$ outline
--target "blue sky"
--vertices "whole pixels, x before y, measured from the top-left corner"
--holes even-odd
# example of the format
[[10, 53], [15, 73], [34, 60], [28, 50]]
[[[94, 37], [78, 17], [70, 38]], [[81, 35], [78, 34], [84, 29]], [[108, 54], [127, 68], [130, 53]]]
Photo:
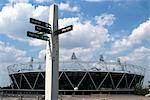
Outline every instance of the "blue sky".
[[[51, 0], [1, 0], [0, 3], [0, 64], [1, 73], [0, 78], [0, 85], [4, 86], [9, 83], [8, 77], [2, 77], [2, 75], [7, 75], [6, 65], [17, 63], [22, 63], [30, 61], [30, 57], [34, 57], [35, 61], [40, 61], [44, 59], [45, 42], [34, 39], [28, 38], [26, 35], [26, 31], [33, 31], [34, 27], [29, 22], [29, 18], [32, 17], [44, 21], [48, 21], [49, 11], [49, 6], [54, 2], [59, 5], [59, 28], [63, 27], [67, 25], [73, 24], [75, 29], [71, 32], [64, 34], [60, 36], [60, 60], [66, 60], [70, 58], [72, 52], [76, 52], [77, 56], [82, 60], [97, 60], [102, 53], [107, 61], [115, 61], [118, 57], [123, 62], [139, 65], [145, 68], [150, 69], [150, 6], [149, 8], [150, 3], [149, 0], [59, 0], [55, 1]], [[148, 75], [149, 71], [147, 69], [145, 83], [149, 80]], [[1, 80], [6, 80], [2, 82]]]

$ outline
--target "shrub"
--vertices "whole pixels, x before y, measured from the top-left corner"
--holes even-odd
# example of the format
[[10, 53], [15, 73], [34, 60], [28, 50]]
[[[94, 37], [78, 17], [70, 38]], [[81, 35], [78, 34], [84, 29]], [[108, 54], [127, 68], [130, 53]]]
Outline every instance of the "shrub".
[[144, 96], [149, 93], [149, 89], [147, 88], [142, 88], [142, 86], [136, 86], [134, 89], [134, 94], [139, 95], [143, 95]]

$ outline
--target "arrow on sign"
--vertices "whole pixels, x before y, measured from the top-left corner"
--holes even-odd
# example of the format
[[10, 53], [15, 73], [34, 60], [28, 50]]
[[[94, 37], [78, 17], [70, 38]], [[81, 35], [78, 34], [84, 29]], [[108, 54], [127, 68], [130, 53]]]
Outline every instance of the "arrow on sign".
[[59, 34], [61, 34], [72, 30], [73, 29], [73, 25], [70, 25], [68, 26], [55, 31], [54, 33], [58, 35]]
[[52, 31], [46, 28], [39, 26], [35, 26], [35, 30], [40, 32], [44, 32], [50, 34], [52, 34]]
[[27, 31], [27, 36], [30, 37], [43, 40], [48, 41], [49, 39], [49, 37], [48, 36], [44, 36], [41, 34], [34, 33], [29, 31]]
[[52, 27], [51, 26], [50, 24], [42, 21], [40, 21], [36, 19], [30, 18], [30, 23], [42, 26], [48, 28]]

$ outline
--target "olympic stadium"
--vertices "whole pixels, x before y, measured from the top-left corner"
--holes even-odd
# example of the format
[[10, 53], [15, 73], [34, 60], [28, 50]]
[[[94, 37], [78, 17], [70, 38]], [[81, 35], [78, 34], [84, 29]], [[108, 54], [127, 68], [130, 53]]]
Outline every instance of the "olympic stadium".
[[[80, 94], [80, 95], [84, 94], [105, 93], [131, 93], [134, 91], [134, 87], [138, 85], [142, 85], [143, 83], [145, 69], [139, 66], [134, 65], [130, 64], [122, 63], [119, 60], [115, 62], [108, 62], [104, 60], [102, 55], [98, 61], [82, 61], [78, 59], [77, 58], [75, 54], [76, 53], [73, 53], [70, 60], [66, 61], [60, 61], [59, 64], [59, 78], [58, 76], [59, 82], [59, 93], [62, 94]], [[33, 59], [30, 63], [18, 64], [16, 64], [8, 66], [8, 70], [10, 78], [12, 82], [11, 85], [13, 89], [18, 89], [37, 90], [43, 90], [44, 92], [45, 84], [45, 63], [43, 62], [33, 62]]]

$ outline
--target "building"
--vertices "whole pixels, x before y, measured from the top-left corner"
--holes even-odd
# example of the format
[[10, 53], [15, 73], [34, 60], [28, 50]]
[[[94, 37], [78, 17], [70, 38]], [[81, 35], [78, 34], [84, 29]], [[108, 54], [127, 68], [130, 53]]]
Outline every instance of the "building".
[[[59, 74], [59, 78], [58, 76], [59, 82], [59, 93], [62, 94], [73, 94], [73, 93], [77, 94], [81, 94], [102, 93], [132, 93], [136, 85], [142, 85], [143, 82], [145, 69], [141, 67], [135, 65], [129, 64], [124, 64], [120, 62], [120, 60], [116, 62], [108, 62], [104, 60], [102, 56], [101, 55], [99, 61], [82, 61], [78, 60], [74, 52], [72, 56], [69, 61], [60, 61], [59, 66], [60, 64]], [[12, 81], [12, 88], [16, 89], [43, 90], [44, 90], [45, 86], [45, 63], [41, 62], [33, 62], [33, 60], [32, 59], [30, 63], [20, 64], [16, 64], [8, 66], [8, 69], [9, 75]]]

